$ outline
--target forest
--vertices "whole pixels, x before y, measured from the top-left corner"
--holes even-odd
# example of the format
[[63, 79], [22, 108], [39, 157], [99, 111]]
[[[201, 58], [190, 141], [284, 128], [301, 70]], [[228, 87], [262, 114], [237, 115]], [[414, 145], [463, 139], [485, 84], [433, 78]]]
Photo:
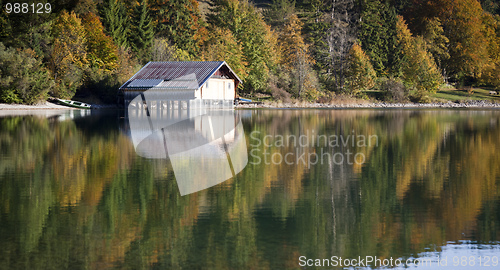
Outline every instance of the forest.
[[41, 0], [37, 2], [51, 7], [39, 13], [20, 5], [16, 10], [9, 1], [0, 0], [2, 11], [0, 17], [0, 102], [33, 104], [50, 97], [63, 98], [82, 97], [97, 103], [115, 103], [118, 88], [148, 61], [226, 61], [243, 81], [238, 93], [244, 96], [267, 95], [276, 100], [286, 101], [293, 98], [309, 101], [333, 99], [340, 95], [358, 98], [367, 98], [367, 92], [374, 89], [382, 93], [378, 98], [388, 101], [409, 101], [424, 102], [443, 85], [500, 87], [500, 5], [494, 0], [343, 0], [219, 0], [98, 0]]

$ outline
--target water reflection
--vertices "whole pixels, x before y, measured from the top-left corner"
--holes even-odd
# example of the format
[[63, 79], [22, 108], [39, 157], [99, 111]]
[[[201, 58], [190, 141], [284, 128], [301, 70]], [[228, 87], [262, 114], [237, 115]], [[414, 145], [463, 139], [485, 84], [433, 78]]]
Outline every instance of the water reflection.
[[[137, 155], [125, 121], [118, 115], [95, 115], [62, 121], [42, 116], [0, 117], [0, 268], [10, 269], [27, 268], [151, 268], [270, 269], [299, 268], [299, 257], [316, 258], [374, 256], [381, 258], [419, 258], [447, 256], [450, 264], [453, 256], [497, 255], [500, 238], [500, 153], [500, 111], [444, 110], [252, 110], [238, 112], [245, 135], [247, 151], [258, 150], [248, 155], [248, 165], [232, 179], [207, 189], [184, 196], [179, 193], [173, 164], [164, 159], [149, 159]], [[379, 145], [363, 146], [349, 144], [327, 147], [327, 151], [362, 153], [367, 159], [360, 164], [326, 162], [313, 165], [298, 163], [265, 164], [257, 161], [265, 153], [307, 155], [319, 152], [326, 147], [310, 144], [305, 147], [272, 143], [282, 135], [320, 134], [348, 136], [354, 134], [377, 135]], [[190, 130], [204, 119], [177, 123]], [[251, 142], [268, 135], [266, 145]]]
[[232, 105], [213, 108], [214, 100], [181, 100], [170, 98], [170, 92], [152, 90], [145, 92], [133, 99], [128, 107], [127, 116], [129, 122], [131, 137], [137, 154], [145, 158], [162, 159], [168, 159], [172, 167], [181, 195], [191, 194], [215, 185], [234, 177], [244, 169], [248, 161], [245, 137], [239, 114], [235, 112]]

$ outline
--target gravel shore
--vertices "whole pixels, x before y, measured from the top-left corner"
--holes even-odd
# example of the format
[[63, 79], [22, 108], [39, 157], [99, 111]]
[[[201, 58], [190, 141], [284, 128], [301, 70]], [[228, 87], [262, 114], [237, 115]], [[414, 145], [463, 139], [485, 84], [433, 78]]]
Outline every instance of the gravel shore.
[[0, 110], [35, 110], [44, 109], [42, 110], [51, 109], [72, 109], [72, 108], [53, 103], [47, 101], [39, 104], [33, 105], [13, 104], [6, 104], [0, 103]]
[[[268, 102], [260, 103], [241, 103], [236, 106], [236, 108], [500, 108], [500, 103], [493, 103], [489, 101], [481, 100], [470, 100], [458, 103], [453, 102], [421, 103], [398, 103], [376, 102], [355, 103], [343, 104], [305, 103], [266, 103]], [[0, 104], [0, 110], [70, 110], [77, 109], [49, 102], [39, 104], [35, 105], [9, 104]], [[93, 106], [93, 109], [110, 109], [117, 107], [114, 105], [108, 105], [102, 106]]]
[[334, 104], [312, 103], [245, 103], [240, 104], [235, 108], [500, 108], [500, 103], [495, 103], [483, 100], [471, 100], [458, 103], [452, 102], [420, 103], [399, 103], [377, 102], [356, 103], [344, 104]]

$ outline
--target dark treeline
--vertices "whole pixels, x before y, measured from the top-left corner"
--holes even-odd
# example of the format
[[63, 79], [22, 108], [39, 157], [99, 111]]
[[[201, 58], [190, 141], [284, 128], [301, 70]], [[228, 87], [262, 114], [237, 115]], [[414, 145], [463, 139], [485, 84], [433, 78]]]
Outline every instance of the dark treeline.
[[75, 95], [105, 102], [114, 102], [118, 87], [143, 65], [149, 61], [193, 61], [226, 60], [244, 82], [239, 92], [250, 96], [256, 93], [270, 94], [276, 99], [287, 100], [293, 97], [310, 100], [333, 97], [336, 93], [364, 98], [364, 90], [374, 89], [383, 90], [382, 98], [393, 101], [424, 100], [428, 94], [436, 92], [443, 83], [450, 83], [460, 86], [466, 85], [500, 87], [500, 48], [499, 7], [496, 1], [458, 0], [405, 0], [401, 1], [357, 0], [278, 0], [252, 3], [247, 0], [123, 0], [61, 0], [43, 0], [36, 3], [51, 3], [50, 13], [33, 14], [30, 9], [7, 12], [7, 1], [0, 0], [2, 11], [0, 18], [0, 101], [12, 103], [35, 103], [48, 97], [71, 98]]

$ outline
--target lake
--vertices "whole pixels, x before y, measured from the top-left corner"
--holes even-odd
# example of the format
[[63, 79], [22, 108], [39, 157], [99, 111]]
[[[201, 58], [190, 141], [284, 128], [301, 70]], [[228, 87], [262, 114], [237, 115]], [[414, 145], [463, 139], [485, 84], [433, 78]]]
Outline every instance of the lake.
[[[146, 134], [139, 140], [129, 116], [120, 111], [34, 111], [24, 115], [11, 115], [3, 111], [0, 121], [0, 269], [290, 269], [311, 268], [328, 269], [346, 266], [433, 269], [491, 269], [499, 267], [500, 245], [500, 110], [437, 109], [433, 110], [391, 109], [367, 110], [257, 109], [236, 111], [237, 129], [222, 139], [223, 147], [211, 145], [213, 154], [195, 150], [198, 144], [190, 148], [191, 154], [175, 156], [174, 147], [191, 142], [189, 135], [163, 133], [163, 138], [145, 145]], [[215, 183], [202, 182], [218, 176], [220, 160], [229, 161], [229, 180]], [[181, 178], [200, 180], [195, 189], [186, 188], [181, 197]], [[216, 137], [218, 129], [212, 129], [212, 116], [209, 129], [202, 118], [199, 133]], [[158, 149], [157, 157], [147, 154]]]

